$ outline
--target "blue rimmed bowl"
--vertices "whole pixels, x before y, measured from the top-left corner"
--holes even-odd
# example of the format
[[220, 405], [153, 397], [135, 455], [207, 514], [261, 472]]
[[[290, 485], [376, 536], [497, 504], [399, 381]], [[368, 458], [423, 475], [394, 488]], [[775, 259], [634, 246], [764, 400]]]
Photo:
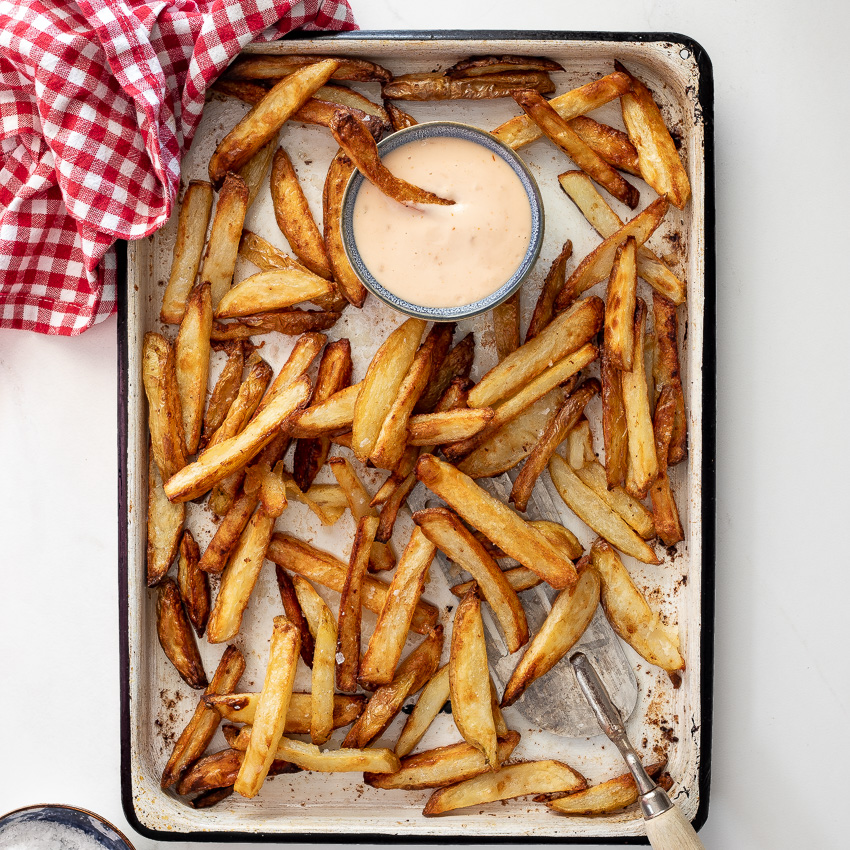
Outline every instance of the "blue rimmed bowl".
[[366, 288], [378, 298], [403, 314], [431, 321], [455, 321], [477, 315], [493, 308], [507, 299], [518, 289], [533, 267], [539, 255], [544, 235], [544, 216], [542, 199], [536, 181], [522, 159], [510, 148], [489, 133], [474, 126], [458, 122], [437, 121], [418, 124], [393, 133], [378, 144], [379, 153], [383, 156], [406, 144], [427, 138], [446, 137], [462, 139], [479, 144], [498, 156], [509, 165], [521, 182], [528, 198], [531, 210], [531, 236], [528, 248], [520, 264], [508, 280], [494, 292], [484, 298], [466, 305], [447, 307], [427, 307], [406, 301], [384, 288], [374, 277], [362, 259], [354, 237], [354, 209], [357, 196], [365, 178], [355, 169], [343, 195], [341, 213], [341, 228], [343, 245], [352, 268]]
[[55, 828], [70, 828], [79, 831], [106, 850], [135, 850], [129, 840], [112, 824], [100, 816], [88, 810], [68, 805], [53, 804], [30, 806], [14, 810], [0, 817], [0, 846], [5, 846], [3, 837], [5, 832], [8, 840], [12, 827], [25, 824], [31, 826], [36, 833], [41, 830], [48, 834]]

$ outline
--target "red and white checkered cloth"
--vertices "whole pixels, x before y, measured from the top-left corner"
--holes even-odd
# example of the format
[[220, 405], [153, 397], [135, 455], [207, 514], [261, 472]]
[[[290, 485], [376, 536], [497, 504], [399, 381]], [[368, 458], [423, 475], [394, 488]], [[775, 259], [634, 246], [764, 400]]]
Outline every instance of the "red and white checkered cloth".
[[356, 30], [347, 0], [59, 0], [0, 0], [0, 328], [22, 328], [50, 334], [77, 335], [116, 310], [115, 240], [144, 238], [168, 220], [178, 194], [181, 154], [188, 148], [200, 119], [206, 90], [244, 45], [253, 40], [271, 41], [293, 30]]

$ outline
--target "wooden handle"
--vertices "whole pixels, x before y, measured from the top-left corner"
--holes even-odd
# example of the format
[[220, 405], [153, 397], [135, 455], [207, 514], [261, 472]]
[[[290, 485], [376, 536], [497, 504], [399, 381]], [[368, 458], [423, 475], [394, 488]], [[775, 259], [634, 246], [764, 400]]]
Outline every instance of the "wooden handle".
[[671, 809], [645, 822], [647, 835], [654, 850], [705, 850], [704, 846], [698, 837], [695, 830], [679, 808], [674, 805]]

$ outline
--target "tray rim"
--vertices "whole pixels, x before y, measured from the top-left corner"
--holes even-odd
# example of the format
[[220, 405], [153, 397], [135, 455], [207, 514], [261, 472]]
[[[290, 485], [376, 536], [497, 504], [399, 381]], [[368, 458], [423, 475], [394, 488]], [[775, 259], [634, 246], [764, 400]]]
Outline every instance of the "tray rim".
[[[293, 32], [280, 41], [311, 39], [326, 41], [478, 41], [497, 40], [671, 43], [690, 50], [698, 69], [700, 84], [697, 100], [702, 111], [704, 168], [704, 288], [703, 327], [711, 333], [703, 333], [702, 360], [702, 465], [701, 512], [702, 580], [700, 607], [700, 683], [701, 735], [698, 770], [700, 801], [692, 823], [698, 832], [706, 822], [709, 808], [713, 723], [716, 487], [715, 472], [716, 434], [716, 303], [714, 109], [713, 65], [706, 51], [693, 37], [673, 32], [633, 32], [491, 30], [362, 30], [340, 33]], [[283, 833], [214, 830], [185, 832], [154, 829], [140, 823], [133, 801], [131, 767], [129, 613], [126, 601], [128, 592], [127, 429], [129, 362], [128, 317], [128, 243], [120, 239], [117, 243], [118, 446], [118, 588], [120, 691], [120, 774], [122, 808], [128, 823], [138, 834], [156, 841], [231, 842], [259, 843], [418, 844], [434, 843], [434, 834], [342, 833], [329, 832]], [[641, 836], [587, 837], [534, 836], [535, 844], [589, 844], [648, 845], [648, 840]], [[523, 840], [521, 836], [471, 836], [461, 833], [451, 837], [456, 844], [508, 844]]]

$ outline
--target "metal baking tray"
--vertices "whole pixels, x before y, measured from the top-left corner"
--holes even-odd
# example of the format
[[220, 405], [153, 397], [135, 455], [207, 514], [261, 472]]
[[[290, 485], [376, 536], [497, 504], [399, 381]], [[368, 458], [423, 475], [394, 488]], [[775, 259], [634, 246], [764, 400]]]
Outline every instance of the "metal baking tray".
[[[707, 817], [710, 765], [714, 567], [714, 431], [715, 427], [714, 300], [713, 93], [711, 62], [696, 41], [677, 34], [464, 31], [460, 32], [360, 32], [317, 38], [298, 38], [252, 48], [254, 52], [339, 54], [368, 57], [399, 73], [440, 69], [472, 54], [507, 53], [549, 56], [564, 65], [566, 73], [553, 75], [560, 93], [611, 71], [617, 58], [651, 86], [681, 147], [694, 193], [683, 213], [673, 209], [650, 243], [688, 280], [688, 318], [681, 321], [682, 367], [689, 421], [689, 455], [671, 474], [687, 537], [659, 568], [624, 560], [635, 579], [669, 622], [678, 624], [687, 668], [681, 688], [674, 691], [665, 675], [624, 647], [637, 675], [640, 694], [628, 726], [639, 750], [649, 756], [660, 745], [667, 751], [676, 800], [698, 827]], [[183, 684], [157, 644], [153, 592], [145, 588], [146, 414], [139, 361], [143, 334], [159, 327], [158, 313], [175, 235], [176, 216], [155, 235], [127, 246], [124, 286], [119, 287], [119, 589], [121, 673], [122, 798], [126, 817], [138, 832], [158, 840], [314, 841], [331, 842], [590, 842], [645, 843], [640, 815], [633, 810], [596, 818], [565, 818], [525, 799], [428, 820], [420, 814], [429, 792], [381, 791], [363, 785], [361, 775], [304, 773], [276, 778], [252, 801], [234, 795], [214, 808], [196, 812], [158, 783], [172, 744], [197, 704], [197, 693]], [[580, 260], [599, 240], [557, 185], [556, 174], [574, 166], [554, 147], [541, 140], [521, 150], [540, 184], [547, 215], [545, 243], [536, 270], [524, 286], [523, 313], [526, 322], [542, 280], [562, 241], [569, 236]], [[602, 738], [567, 740], [531, 728], [509, 708], [505, 718], [524, 735], [514, 757], [558, 757], [577, 767], [593, 784], [624, 772], [623, 763]], [[282, 613], [272, 569], [262, 573], [236, 642], [248, 660], [241, 688], [260, 689], [272, 614]], [[320, 211], [323, 177], [336, 146], [326, 130], [289, 122], [280, 137], [294, 161], [314, 212]], [[379, 342], [400, 318], [372, 297], [362, 311], [348, 309], [329, 337], [349, 336], [354, 354], [354, 380], [359, 380]], [[203, 177], [213, 147], [248, 107], [231, 99], [211, 99], [183, 167], [184, 180]], [[403, 104], [418, 119], [458, 119], [491, 129], [518, 111], [508, 100]], [[354, 524], [347, 515], [328, 530], [297, 503], [280, 517], [277, 526], [345, 558]], [[495, 360], [490, 318], [486, 315], [460, 324], [458, 335], [474, 329], [480, 350], [472, 377], [478, 378]], [[250, 210], [246, 225], [285, 249], [287, 244], [275, 225], [267, 189]], [[458, 740], [450, 716], [441, 714], [422, 746], [438, 746]], [[263, 355], [277, 369], [294, 340], [274, 334], [264, 337]], [[456, 602], [437, 569], [423, 596], [444, 608]], [[207, 511], [195, 505], [188, 524], [203, 547], [214, 528]], [[200, 641], [206, 669], [212, 672], [223, 648]], [[594, 113], [602, 120], [622, 127], [616, 102]], [[576, 519], [570, 526], [586, 545], [593, 534]], [[402, 721], [399, 717], [382, 738], [391, 747]], [[309, 690], [308, 672], [301, 668], [295, 689]], [[401, 519], [396, 539], [405, 541], [410, 517]], [[655, 194], [638, 181], [644, 207]], [[237, 280], [253, 268], [239, 260]], [[335, 609], [336, 593], [321, 591]], [[360, 89], [375, 98], [374, 83]], [[212, 748], [225, 746], [219, 732]], [[363, 616], [367, 633], [375, 619]]]

